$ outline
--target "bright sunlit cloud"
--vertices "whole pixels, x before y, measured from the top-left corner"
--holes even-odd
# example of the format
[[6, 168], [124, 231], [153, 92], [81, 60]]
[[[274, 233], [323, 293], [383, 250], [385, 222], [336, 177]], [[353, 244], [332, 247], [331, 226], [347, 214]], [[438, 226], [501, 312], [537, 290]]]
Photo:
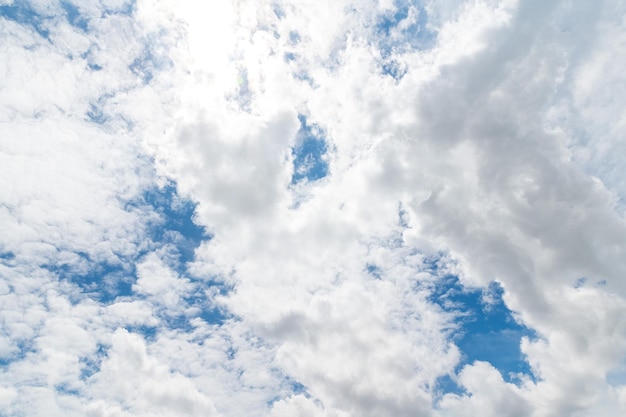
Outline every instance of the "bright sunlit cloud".
[[624, 5], [609, 0], [590, 3], [528, 1], [224, 0], [207, 2], [158, 0], [42, 1], [3, 0], [0, 11], [0, 416], [263, 416], [274, 417], [617, 416], [626, 413], [626, 238], [623, 126], [626, 101]]

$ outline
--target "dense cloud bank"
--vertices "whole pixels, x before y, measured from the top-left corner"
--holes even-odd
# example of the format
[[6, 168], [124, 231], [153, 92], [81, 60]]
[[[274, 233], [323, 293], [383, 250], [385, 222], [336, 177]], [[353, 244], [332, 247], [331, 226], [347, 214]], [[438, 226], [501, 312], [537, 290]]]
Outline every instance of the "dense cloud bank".
[[626, 259], [624, 107], [626, 103], [626, 6], [620, 1], [459, 0], [173, 1], [163, 0], [38, 1], [0, 0], [0, 410], [2, 416], [323, 416], [327, 417], [368, 416], [618, 416], [626, 412]]

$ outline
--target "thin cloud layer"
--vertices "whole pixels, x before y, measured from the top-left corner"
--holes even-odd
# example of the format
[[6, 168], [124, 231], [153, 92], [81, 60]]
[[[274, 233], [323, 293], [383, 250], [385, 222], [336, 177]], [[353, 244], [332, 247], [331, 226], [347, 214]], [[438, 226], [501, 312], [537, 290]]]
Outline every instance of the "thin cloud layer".
[[582, 4], [534, 1], [213, 1], [16, 1], [0, 1], [0, 248], [0, 414], [10, 416], [403, 416], [612, 416], [626, 412], [626, 232], [622, 149], [624, 5], [609, 1]]

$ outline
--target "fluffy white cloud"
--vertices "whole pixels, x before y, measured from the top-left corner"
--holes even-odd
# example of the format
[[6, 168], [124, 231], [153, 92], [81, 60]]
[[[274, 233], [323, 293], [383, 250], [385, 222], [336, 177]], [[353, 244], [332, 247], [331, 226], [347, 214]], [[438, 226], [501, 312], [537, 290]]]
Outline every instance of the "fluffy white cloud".
[[102, 364], [98, 373], [92, 378], [90, 390], [96, 393], [98, 400], [86, 406], [87, 414], [96, 416], [113, 415], [121, 410], [128, 410], [128, 415], [171, 415], [212, 416], [217, 414], [210, 398], [198, 391], [193, 382], [183, 376], [169, 371], [167, 366], [159, 363], [158, 359], [152, 358], [147, 354], [145, 345], [140, 336], [130, 334], [122, 329], [113, 334], [112, 345], [105, 360]]
[[[151, 415], [342, 416], [490, 416], [617, 415], [624, 412], [626, 225], [623, 215], [624, 184], [621, 178], [623, 107], [623, 6], [605, 0], [592, 5], [534, 1], [248, 1], [182, 2], [142, 0], [135, 2], [2, 2], [0, 33], [0, 242], [0, 406], [10, 415], [146, 416]], [[534, 376], [522, 375], [514, 382], [488, 361], [464, 362], [467, 354], [456, 346], [463, 329], [464, 306], [435, 297], [446, 275], [458, 276], [465, 288], [483, 288], [497, 280], [515, 320], [537, 334], [520, 340], [520, 348]], [[324, 146], [319, 157], [329, 167], [323, 179], [296, 181], [294, 163], [305, 142], [304, 119]], [[183, 248], [184, 222], [192, 220], [208, 233]], [[187, 199], [198, 205], [188, 219], [177, 218], [176, 205]], [[441, 378], [457, 383], [459, 389], [446, 389]]]

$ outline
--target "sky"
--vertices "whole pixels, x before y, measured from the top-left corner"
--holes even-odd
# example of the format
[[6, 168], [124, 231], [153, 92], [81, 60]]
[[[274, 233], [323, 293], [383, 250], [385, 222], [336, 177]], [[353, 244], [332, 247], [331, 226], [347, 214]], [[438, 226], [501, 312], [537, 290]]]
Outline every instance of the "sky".
[[0, 416], [126, 417], [179, 416], [252, 417], [577, 417], [618, 416], [626, 414], [626, 24], [625, 1], [519, 0], [0, 0]]

